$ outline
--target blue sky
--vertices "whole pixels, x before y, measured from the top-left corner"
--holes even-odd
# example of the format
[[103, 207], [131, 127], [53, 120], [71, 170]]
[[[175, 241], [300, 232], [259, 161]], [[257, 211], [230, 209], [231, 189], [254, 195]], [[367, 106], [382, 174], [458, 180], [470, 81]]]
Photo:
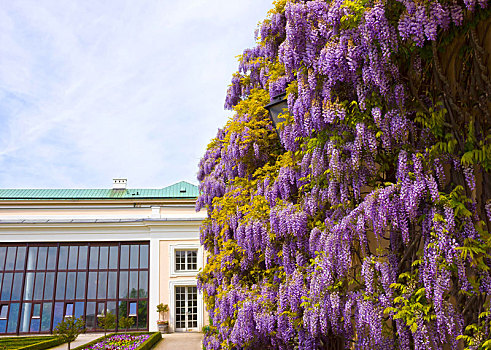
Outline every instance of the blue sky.
[[226, 90], [237, 67], [237, 57], [245, 48], [254, 46], [254, 31], [272, 5], [270, 0], [188, 0], [184, 1], [156, 0], [53, 1], [43, 0], [24, 1], [0, 0], [0, 188], [109, 188], [113, 177], [127, 177], [129, 188], [159, 188], [181, 180], [196, 183], [197, 165], [209, 141], [231, 114], [223, 109]]

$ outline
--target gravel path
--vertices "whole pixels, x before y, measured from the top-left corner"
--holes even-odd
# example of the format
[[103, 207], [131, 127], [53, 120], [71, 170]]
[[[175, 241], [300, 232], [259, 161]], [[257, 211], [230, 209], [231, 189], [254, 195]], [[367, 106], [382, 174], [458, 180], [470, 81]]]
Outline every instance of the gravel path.
[[[101, 333], [89, 333], [85, 334], [80, 334], [75, 341], [70, 344], [71, 349], [73, 349], [89, 342], [103, 336], [105, 334]], [[67, 350], [67, 343], [63, 344], [53, 348], [50, 349], [52, 350]]]

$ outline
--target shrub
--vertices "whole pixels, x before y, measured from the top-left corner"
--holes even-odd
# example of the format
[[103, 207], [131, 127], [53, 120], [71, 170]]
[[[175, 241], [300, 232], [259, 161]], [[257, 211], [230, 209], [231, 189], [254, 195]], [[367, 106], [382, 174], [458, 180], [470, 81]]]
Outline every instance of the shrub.
[[119, 326], [121, 329], [125, 329], [126, 331], [134, 325], [134, 318], [130, 317], [120, 317], [119, 322]]
[[55, 334], [61, 337], [64, 341], [68, 343], [68, 350], [70, 350], [70, 343], [76, 339], [80, 333], [84, 330], [85, 324], [81, 316], [76, 319], [72, 317], [68, 317], [61, 321], [56, 327], [53, 332]]
[[106, 336], [107, 332], [107, 330], [116, 328], [116, 316], [110, 312], [109, 312], [104, 315], [105, 316], [98, 317], [97, 321], [100, 328], [104, 329], [104, 336]]

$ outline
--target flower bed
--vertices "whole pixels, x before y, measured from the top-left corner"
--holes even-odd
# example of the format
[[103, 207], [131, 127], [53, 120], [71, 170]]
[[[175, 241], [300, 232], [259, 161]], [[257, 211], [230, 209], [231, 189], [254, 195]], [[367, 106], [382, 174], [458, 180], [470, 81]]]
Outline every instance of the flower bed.
[[82, 349], [91, 350], [110, 350], [131, 349], [131, 350], [139, 348], [150, 336], [152, 334], [116, 334], [108, 337], [96, 343]]

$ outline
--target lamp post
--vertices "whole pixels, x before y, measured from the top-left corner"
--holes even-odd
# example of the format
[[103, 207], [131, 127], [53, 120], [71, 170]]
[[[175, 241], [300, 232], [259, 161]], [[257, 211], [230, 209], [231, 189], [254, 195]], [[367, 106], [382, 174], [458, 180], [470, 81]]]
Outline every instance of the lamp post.
[[269, 112], [269, 116], [278, 135], [279, 136], [278, 128], [278, 124], [287, 120], [279, 114], [283, 113], [284, 109], [287, 109], [287, 104], [286, 93], [282, 93], [274, 96], [272, 101], [264, 107]]

